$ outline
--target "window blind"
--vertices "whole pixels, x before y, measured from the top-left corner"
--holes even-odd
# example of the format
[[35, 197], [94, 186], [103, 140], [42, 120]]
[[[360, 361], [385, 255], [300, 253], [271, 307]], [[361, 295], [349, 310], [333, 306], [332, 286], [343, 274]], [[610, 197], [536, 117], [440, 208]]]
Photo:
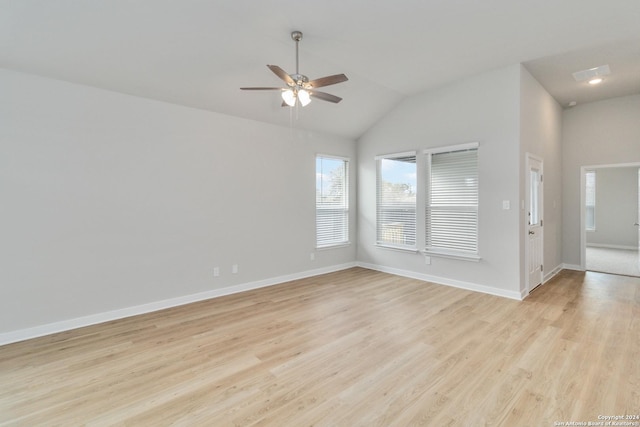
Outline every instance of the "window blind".
[[349, 235], [348, 177], [348, 159], [320, 156], [316, 156], [316, 248], [326, 247], [348, 243]]
[[427, 250], [433, 249], [478, 254], [478, 174], [477, 147], [461, 150], [433, 152], [427, 152], [429, 169], [427, 185], [426, 218], [426, 244]]
[[410, 249], [416, 249], [416, 152], [376, 157], [377, 163], [377, 201], [376, 205], [377, 229], [377, 244], [387, 246]]

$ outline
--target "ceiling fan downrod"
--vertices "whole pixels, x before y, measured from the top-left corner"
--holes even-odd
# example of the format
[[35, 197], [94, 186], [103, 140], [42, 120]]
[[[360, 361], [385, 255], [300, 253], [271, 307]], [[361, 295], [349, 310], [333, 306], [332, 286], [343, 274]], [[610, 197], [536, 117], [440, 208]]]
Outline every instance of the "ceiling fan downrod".
[[296, 60], [296, 75], [299, 75], [299, 42], [302, 38], [303, 34], [299, 31], [294, 31], [291, 33], [291, 37], [295, 42], [296, 56], [295, 54]]

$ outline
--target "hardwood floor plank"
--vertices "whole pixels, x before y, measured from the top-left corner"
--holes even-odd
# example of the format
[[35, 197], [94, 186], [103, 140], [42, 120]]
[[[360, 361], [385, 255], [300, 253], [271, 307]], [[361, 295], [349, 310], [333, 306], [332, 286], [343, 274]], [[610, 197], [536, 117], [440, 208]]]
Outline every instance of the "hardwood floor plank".
[[640, 278], [564, 271], [521, 302], [358, 268], [341, 271], [66, 332], [0, 347], [0, 426], [105, 425], [327, 426], [484, 425], [551, 425], [558, 421], [596, 421], [599, 414], [637, 414], [640, 408]]

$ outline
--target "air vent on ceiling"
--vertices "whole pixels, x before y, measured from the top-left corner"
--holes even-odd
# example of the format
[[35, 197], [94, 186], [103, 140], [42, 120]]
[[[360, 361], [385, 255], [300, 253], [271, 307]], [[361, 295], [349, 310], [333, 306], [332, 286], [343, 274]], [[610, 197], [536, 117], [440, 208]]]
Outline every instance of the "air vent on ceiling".
[[608, 75], [611, 73], [609, 65], [602, 65], [602, 66], [580, 71], [573, 73], [574, 79], [578, 82], [582, 82], [590, 80], [596, 77], [600, 77]]

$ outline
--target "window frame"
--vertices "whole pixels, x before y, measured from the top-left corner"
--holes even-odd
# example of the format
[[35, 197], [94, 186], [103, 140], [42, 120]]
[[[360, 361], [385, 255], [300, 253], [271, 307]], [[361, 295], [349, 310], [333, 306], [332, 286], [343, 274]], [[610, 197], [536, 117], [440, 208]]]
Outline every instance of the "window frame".
[[[477, 262], [481, 260], [479, 243], [480, 243], [479, 217], [480, 207], [479, 158], [479, 148], [480, 144], [477, 142], [460, 144], [431, 148], [424, 150], [426, 169], [424, 183], [425, 187], [423, 191], [425, 193], [423, 209], [425, 217], [423, 234], [425, 239], [425, 249], [421, 252], [426, 255], [443, 257], [473, 261]], [[449, 208], [462, 211], [475, 213], [475, 250], [471, 251], [449, 248], [427, 246], [429, 239], [429, 234], [431, 233], [429, 221], [429, 210], [433, 208], [430, 203], [432, 191], [432, 163], [433, 155], [454, 152], [471, 151], [476, 150], [476, 166], [477, 170], [476, 181], [476, 204], [472, 206], [453, 206]]]
[[[418, 197], [419, 191], [417, 175], [418, 173], [418, 164], [419, 160], [417, 151], [409, 151], [405, 152], [393, 153], [383, 155], [375, 156], [376, 166], [376, 230], [375, 243], [378, 247], [397, 250], [414, 252], [418, 252]], [[408, 244], [396, 243], [382, 240], [381, 236], [385, 234], [383, 229], [381, 228], [382, 224], [381, 218], [383, 214], [381, 207], [381, 183], [383, 178], [382, 161], [387, 160], [393, 160], [405, 158], [409, 158], [413, 157], [414, 161], [416, 177], [415, 199], [413, 203], [413, 228], [412, 232], [413, 236], [413, 244]], [[404, 233], [405, 224], [403, 224], [403, 239], [406, 239], [406, 233]], [[411, 236], [411, 230], [409, 230], [409, 236]], [[408, 218], [410, 222], [411, 224], [411, 218]]]
[[[319, 250], [335, 248], [350, 245], [350, 206], [349, 199], [350, 167], [350, 159], [347, 157], [318, 153], [315, 155], [316, 181], [315, 223], [316, 221], [315, 248]], [[343, 195], [342, 193], [343, 202], [343, 206], [331, 206], [328, 204], [324, 207], [319, 204], [318, 191], [318, 173], [322, 173], [317, 170], [318, 161], [323, 159], [343, 161], [344, 170], [344, 180], [342, 183]], [[323, 210], [332, 210], [341, 211], [340, 216], [344, 223], [342, 232], [336, 234], [340, 234], [344, 237], [338, 240], [338, 238], [321, 243], [319, 238], [320, 236], [319, 217], [318, 212]]]

